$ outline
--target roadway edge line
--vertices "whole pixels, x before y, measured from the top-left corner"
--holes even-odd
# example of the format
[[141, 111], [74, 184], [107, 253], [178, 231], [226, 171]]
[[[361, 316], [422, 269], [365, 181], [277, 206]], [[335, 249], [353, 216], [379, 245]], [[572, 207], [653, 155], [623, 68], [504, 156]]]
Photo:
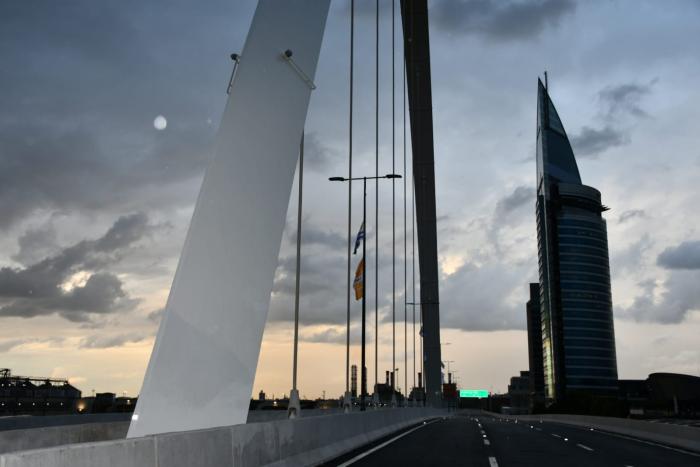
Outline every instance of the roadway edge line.
[[607, 435], [658, 447], [677, 452], [695, 457], [700, 457], [700, 451], [695, 451], [689, 449], [642, 438], [615, 432], [589, 425], [583, 425], [567, 423], [559, 421], [546, 421], [552, 424], [584, 431], [591, 431]]
[[[611, 436], [629, 440], [634, 441], [645, 444], [663, 448], [669, 450], [692, 456], [696, 457], [700, 457], [700, 452], [697, 452], [657, 442], [623, 434], [613, 432], [601, 429], [594, 428], [595, 432]], [[586, 429], [581, 427], [579, 428]]]
[[381, 449], [403, 437], [417, 430], [439, 421], [442, 419], [435, 419], [421, 424], [390, 439], [354, 457], [343, 463], [338, 465], [337, 467], [345, 467], [350, 465], [364, 458]]

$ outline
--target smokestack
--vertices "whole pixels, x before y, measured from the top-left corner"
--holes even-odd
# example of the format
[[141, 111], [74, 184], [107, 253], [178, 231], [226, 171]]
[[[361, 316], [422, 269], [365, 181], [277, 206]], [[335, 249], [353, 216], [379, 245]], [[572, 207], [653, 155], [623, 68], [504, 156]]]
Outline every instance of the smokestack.
[[393, 389], [395, 385], [395, 373], [393, 370], [391, 373], [391, 388]]
[[452, 373], [448, 373], [448, 384], [451, 384], [452, 382]]
[[351, 394], [353, 398], [357, 397], [357, 367], [356, 365], [352, 365], [351, 370]]
[[388, 387], [390, 380], [390, 372], [388, 371], [386, 371], [386, 384]]
[[418, 372], [418, 387], [421, 388], [422, 388], [422, 373], [420, 372]]

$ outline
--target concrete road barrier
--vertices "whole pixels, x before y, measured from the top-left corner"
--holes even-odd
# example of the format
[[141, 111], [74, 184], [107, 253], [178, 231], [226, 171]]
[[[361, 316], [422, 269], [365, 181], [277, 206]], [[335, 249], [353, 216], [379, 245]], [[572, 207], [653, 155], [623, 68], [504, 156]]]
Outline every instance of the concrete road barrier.
[[75, 424], [70, 425], [0, 431], [0, 454], [10, 452], [72, 444], [110, 440], [125, 439], [130, 422], [111, 422]]
[[74, 444], [43, 449], [7, 453], [0, 455], [0, 467], [189, 467], [254, 466], [264, 465], [285, 466], [316, 465], [330, 460], [393, 432], [436, 416], [447, 416], [447, 411], [423, 408], [401, 408], [332, 415], [246, 424], [212, 429], [155, 435], [136, 439]]

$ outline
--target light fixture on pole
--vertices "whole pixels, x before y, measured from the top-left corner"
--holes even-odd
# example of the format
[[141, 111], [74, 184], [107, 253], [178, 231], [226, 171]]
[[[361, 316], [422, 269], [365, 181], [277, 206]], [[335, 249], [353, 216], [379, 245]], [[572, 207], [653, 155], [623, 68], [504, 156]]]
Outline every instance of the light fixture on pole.
[[[366, 263], [363, 268], [362, 281], [362, 316], [361, 339], [361, 382], [360, 405], [360, 410], [364, 411], [366, 409], [367, 383], [366, 354]], [[356, 177], [352, 178], [338, 177], [330, 177], [328, 181], [337, 181], [342, 182], [363, 180], [363, 224], [365, 233], [365, 237], [362, 241], [363, 248], [362, 255], [362, 262], [366, 257], [366, 242], [367, 238], [366, 209], [366, 203], [367, 191], [366, 186], [367, 180], [390, 179], [399, 179], [402, 175], [394, 174], [388, 174], [384, 176], [374, 177]]]

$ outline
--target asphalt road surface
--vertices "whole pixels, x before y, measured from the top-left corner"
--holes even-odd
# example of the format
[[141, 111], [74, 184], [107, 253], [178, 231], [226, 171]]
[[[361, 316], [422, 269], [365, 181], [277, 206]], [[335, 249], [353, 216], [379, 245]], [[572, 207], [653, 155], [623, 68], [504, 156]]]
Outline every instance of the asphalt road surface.
[[498, 467], [528, 466], [547, 467], [608, 467], [687, 467], [700, 466], [700, 454], [605, 432], [551, 423], [512, 421], [480, 415], [460, 415], [416, 426], [359, 449], [327, 465], [378, 466], [475, 466]]

